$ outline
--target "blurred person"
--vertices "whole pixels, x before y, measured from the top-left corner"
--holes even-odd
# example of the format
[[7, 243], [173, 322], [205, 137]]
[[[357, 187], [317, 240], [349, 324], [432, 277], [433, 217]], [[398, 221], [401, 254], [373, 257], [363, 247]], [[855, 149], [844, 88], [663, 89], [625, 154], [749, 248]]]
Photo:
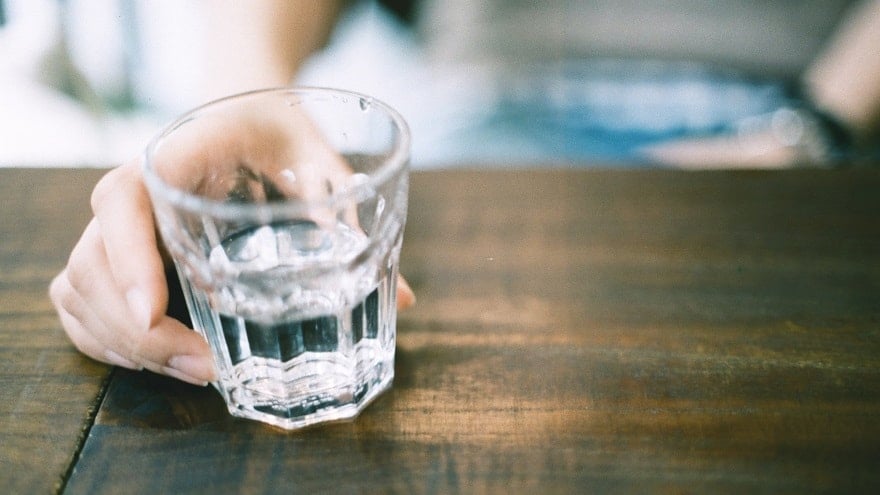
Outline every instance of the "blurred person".
[[[420, 2], [391, 2], [398, 6], [408, 5], [413, 35], [421, 47], [423, 78], [412, 80], [416, 101], [440, 96], [444, 106], [459, 106], [460, 119], [433, 119], [434, 125], [452, 121], [459, 125], [432, 146], [452, 150], [443, 162], [457, 161], [502, 163], [567, 162], [597, 162], [613, 166], [660, 164], [676, 166], [791, 166], [797, 164], [824, 164], [852, 157], [854, 143], [865, 144], [875, 129], [880, 98], [880, 3], [873, 1], [826, 0], [753, 2], [744, 0], [709, 2], [702, 0], [556, 0], [537, 2], [489, 0], [424, 0]], [[405, 100], [404, 109], [416, 106]]]
[[[418, 167], [471, 163], [498, 165], [535, 162], [596, 163], [618, 166], [655, 164], [779, 166], [829, 161], [828, 127], [836, 126], [859, 138], [873, 125], [851, 107], [873, 116], [870, 74], [876, 74], [869, 48], [877, 43], [875, 1], [796, 0], [709, 2], [705, 0], [552, 0], [542, 3], [492, 0], [324, 0], [321, 6], [291, 4], [288, 25], [275, 24], [279, 36], [257, 30], [259, 12], [283, 7], [238, 6], [200, 0], [5, 0], [5, 25], [0, 30], [0, 98], [5, 109], [0, 124], [12, 144], [0, 152], [0, 164], [111, 164], [131, 156], [170, 118], [205, 101], [253, 85], [248, 83], [327, 85], [362, 91], [388, 101], [407, 117], [414, 132], [413, 163]], [[320, 50], [296, 39], [302, 31], [295, 22], [315, 23], [329, 45]], [[39, 145], [45, 135], [53, 135], [55, 147]], [[11, 74], [29, 84], [9, 83]]]
[[[555, 161], [590, 157], [635, 164], [648, 160], [679, 165], [780, 166], [828, 160], [849, 152], [875, 125], [880, 97], [879, 1], [765, 2], [705, 2], [696, 0], [603, 2], [552, 1], [539, 3], [492, 0], [440, 0], [422, 3], [388, 2], [408, 27], [402, 29], [382, 13], [381, 23], [393, 31], [395, 40], [406, 39], [415, 44], [403, 46], [362, 35], [343, 2], [263, 0], [256, 2], [210, 2], [201, 34], [206, 52], [190, 99], [200, 100], [256, 88], [314, 81], [372, 93], [398, 107], [413, 124], [414, 135], [425, 132], [421, 150], [438, 160]], [[165, 315], [170, 300], [164, 262], [136, 159], [109, 172], [91, 194], [94, 217], [72, 253], [67, 266], [54, 280], [49, 291], [68, 336], [81, 351], [97, 360], [137, 369], [146, 368], [197, 384], [215, 378], [206, 343], [182, 323]], [[404, 283], [400, 301], [404, 306], [414, 301]], [[338, 20], [350, 23], [348, 32], [333, 32]], [[328, 61], [350, 71], [327, 72]]]

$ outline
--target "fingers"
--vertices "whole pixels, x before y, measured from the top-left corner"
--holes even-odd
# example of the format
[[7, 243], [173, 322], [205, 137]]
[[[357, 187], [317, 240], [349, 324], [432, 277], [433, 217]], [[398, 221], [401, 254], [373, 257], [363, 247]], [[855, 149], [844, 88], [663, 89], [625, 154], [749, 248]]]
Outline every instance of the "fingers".
[[[61, 306], [58, 311], [61, 322], [70, 339], [80, 352], [96, 360], [109, 364], [135, 370], [148, 369], [157, 373], [167, 375], [192, 384], [203, 386], [216, 379], [216, 374], [207, 344], [199, 335], [175, 320], [168, 318], [146, 333], [141, 341], [135, 343], [135, 347], [141, 351], [127, 358], [101, 342], [91, 333], [96, 326], [86, 329], [86, 325], [94, 325], [93, 318], [85, 317], [81, 320], [74, 316]], [[53, 291], [60, 290], [54, 288], [64, 283], [53, 283]], [[57, 280], [63, 280], [63, 273]]]
[[[163, 261], [149, 196], [142, 177], [139, 161], [133, 161], [107, 173], [95, 187], [90, 200], [94, 216], [71, 254], [67, 267], [50, 285], [50, 295], [65, 331], [78, 350], [97, 360], [133, 369], [145, 368], [192, 383], [203, 384], [217, 378], [209, 346], [202, 336], [166, 315], [169, 297]], [[196, 168], [216, 162], [221, 158], [235, 157], [212, 171], [218, 173], [225, 167], [240, 167], [240, 163], [264, 165], [257, 177], [285, 178], [273, 182], [285, 196], [297, 192], [308, 200], [309, 194], [327, 194], [344, 187], [352, 172], [343, 159], [327, 148], [316, 147], [300, 140], [281, 147], [284, 160], [245, 153], [242, 149], [271, 149], [261, 138], [259, 146], [244, 146], [228, 137], [233, 134], [219, 134], [217, 146], [205, 146], [209, 140], [198, 141], [192, 148], [169, 146], [174, 159], [181, 153], [193, 157]], [[415, 298], [406, 281], [401, 278], [398, 287], [398, 307], [402, 309], [413, 305]], [[327, 163], [327, 167], [312, 175], [299, 169], [279, 169], [277, 164]], [[195, 187], [221, 187], [223, 183], [200, 185], [184, 175], [179, 180]], [[350, 224], [356, 227], [357, 219], [352, 210]], [[255, 131], [252, 137], [265, 136], [267, 131], [261, 127], [262, 134]], [[182, 162], [168, 159], [168, 167]], [[226, 191], [217, 191], [221, 199], [226, 198]], [[181, 167], [174, 170], [179, 174], [184, 174]]]
[[407, 282], [402, 276], [398, 276], [397, 283], [397, 306], [398, 310], [404, 310], [414, 305], [416, 301], [416, 298], [414, 293]]
[[139, 371], [143, 366], [122, 356], [116, 352], [109, 349], [95, 338], [83, 325], [81, 321], [68, 312], [66, 308], [75, 305], [70, 302], [61, 302], [66, 297], [76, 297], [67, 278], [67, 273], [65, 270], [53, 280], [50, 289], [51, 299], [55, 302], [62, 325], [71, 340], [80, 352], [99, 361]]
[[205, 339], [178, 321], [166, 316], [168, 293], [150, 202], [140, 176], [139, 163], [133, 162], [108, 172], [97, 185], [92, 195], [92, 206], [96, 216], [88, 225], [71, 253], [67, 266], [52, 282], [49, 293], [65, 332], [79, 351], [96, 360], [132, 369], [145, 368], [189, 382], [202, 385], [216, 378], [212, 357]]
[[163, 315], [148, 329], [136, 324], [124, 294], [117, 288], [101, 243], [100, 226], [93, 220], [72, 252], [69, 266], [54, 279], [50, 287], [50, 296], [58, 311], [61, 322], [70, 339], [80, 351], [96, 360], [133, 369], [145, 368], [192, 383], [202, 385], [216, 378], [210, 351], [203, 338], [176, 320]]
[[146, 368], [154, 372], [170, 376], [193, 384], [204, 385], [217, 379], [216, 373], [209, 346], [202, 336], [173, 318], [165, 316], [136, 342], [135, 360]]
[[134, 348], [133, 338], [148, 331], [149, 323], [144, 324], [138, 321], [135, 312], [128, 303], [114, 278], [104, 246], [100, 227], [94, 218], [88, 225], [79, 241], [72, 251], [69, 261], [59, 288], [68, 290], [61, 293], [59, 301], [62, 307], [82, 324], [90, 333], [106, 347], [125, 356], [133, 354]]
[[110, 171], [96, 186], [92, 195], [91, 202], [96, 221], [100, 228], [100, 239], [103, 249], [98, 245], [91, 245], [87, 249], [104, 251], [109, 270], [118, 288], [124, 294], [134, 323], [145, 331], [164, 314], [168, 296], [162, 260], [158, 247], [158, 242], [149, 198], [142, 180], [138, 161], [134, 161]]

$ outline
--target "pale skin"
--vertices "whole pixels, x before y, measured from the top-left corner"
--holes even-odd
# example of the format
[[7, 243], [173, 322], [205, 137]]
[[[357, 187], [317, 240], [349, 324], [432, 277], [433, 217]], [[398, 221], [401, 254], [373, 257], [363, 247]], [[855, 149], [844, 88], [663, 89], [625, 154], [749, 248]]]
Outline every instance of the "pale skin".
[[[135, 159], [107, 173], [95, 187], [90, 201], [94, 215], [71, 254], [66, 268], [51, 282], [50, 295], [63, 327], [73, 344], [84, 354], [99, 361], [134, 369], [146, 369], [200, 385], [216, 379], [216, 371], [205, 339], [166, 314], [169, 296], [165, 276], [166, 262], [154, 224], [150, 202], [142, 179], [140, 163]], [[248, 2], [220, 0], [211, 2], [209, 45], [214, 48], [204, 90], [193, 98], [194, 105], [213, 98], [252, 89], [287, 85], [303, 61], [325, 43], [344, 2], [327, 0], [255, 0]], [[844, 122], [860, 137], [875, 129], [880, 108], [880, 21], [880, 0], [868, 0], [804, 75], [805, 84], [815, 103]], [[741, 143], [698, 141], [656, 150], [656, 157], [678, 167], [698, 162], [702, 167], [719, 165], [774, 166], [790, 163], [796, 156], [751, 156]], [[398, 307], [412, 306], [416, 298], [402, 279], [398, 291]]]
[[[867, 144], [877, 136], [880, 119], [880, 26], [880, 0], [865, 0], [856, 6], [842, 22], [823, 50], [812, 62], [801, 76], [801, 82], [806, 94], [815, 106], [833, 117], [850, 131], [857, 146]], [[646, 151], [658, 162], [681, 168], [779, 168], [810, 162], [812, 158], [804, 155], [802, 151], [779, 142], [773, 134], [760, 132], [734, 137], [726, 136], [690, 139], [660, 144]]]
[[[168, 262], [156, 230], [149, 197], [143, 181], [140, 161], [136, 159], [110, 171], [98, 182], [91, 196], [91, 206], [94, 215], [71, 253], [67, 266], [52, 282], [49, 291], [64, 330], [78, 350], [95, 360], [136, 370], [145, 369], [202, 386], [217, 378], [209, 347], [203, 338], [180, 322], [166, 315], [169, 297], [165, 268]], [[262, 0], [258, 2], [214, 2], [210, 34], [223, 60], [214, 60], [212, 74], [205, 79], [213, 83], [203, 91], [206, 99], [251, 89], [285, 85], [305, 57], [323, 44], [341, 7], [338, 2]], [[401, 279], [398, 288], [398, 308], [405, 308], [413, 304], [415, 299], [406, 282]]]

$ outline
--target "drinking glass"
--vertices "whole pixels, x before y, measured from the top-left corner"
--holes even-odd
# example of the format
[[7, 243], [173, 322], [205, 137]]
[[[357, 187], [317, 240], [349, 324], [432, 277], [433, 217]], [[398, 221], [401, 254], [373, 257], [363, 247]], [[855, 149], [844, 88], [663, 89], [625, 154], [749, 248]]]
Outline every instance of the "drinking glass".
[[246, 93], [215, 101], [185, 114], [162, 131], [146, 148], [143, 171], [161, 238], [176, 267], [194, 327], [210, 343], [219, 377], [213, 384], [225, 400], [231, 414], [290, 429], [355, 417], [366, 405], [391, 386], [394, 373], [397, 274], [407, 206], [410, 135], [405, 121], [393, 108], [369, 96], [341, 90], [314, 88], [277, 88]]

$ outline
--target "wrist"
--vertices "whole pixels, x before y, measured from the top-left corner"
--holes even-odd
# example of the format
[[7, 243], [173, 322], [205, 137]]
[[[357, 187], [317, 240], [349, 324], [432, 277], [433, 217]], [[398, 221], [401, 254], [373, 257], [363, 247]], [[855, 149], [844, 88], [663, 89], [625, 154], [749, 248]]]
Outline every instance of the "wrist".
[[810, 92], [802, 87], [796, 90], [787, 106], [777, 112], [789, 112], [793, 121], [791, 125], [798, 127], [801, 131], [794, 145], [802, 148], [808, 155], [819, 163], [834, 165], [853, 157], [856, 144], [855, 134], [852, 128], [841, 118], [834, 113], [815, 103], [814, 99], [810, 97]]

